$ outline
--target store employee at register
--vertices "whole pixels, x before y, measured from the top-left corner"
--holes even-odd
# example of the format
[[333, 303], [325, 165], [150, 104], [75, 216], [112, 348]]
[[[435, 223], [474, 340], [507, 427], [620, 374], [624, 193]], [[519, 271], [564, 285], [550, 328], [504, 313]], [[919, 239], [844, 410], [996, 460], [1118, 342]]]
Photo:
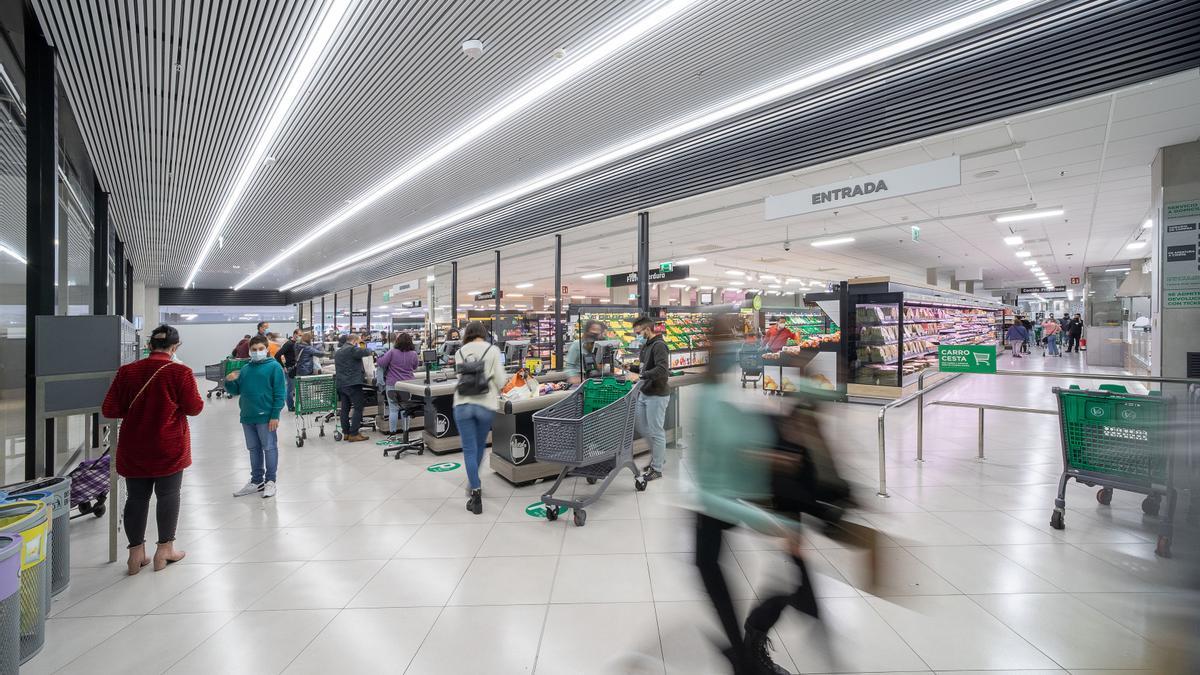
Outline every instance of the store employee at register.
[[775, 324], [766, 333], [764, 338], [765, 342], [765, 346], [768, 351], [775, 352], [779, 351], [787, 344], [788, 340], [795, 340], [798, 342], [800, 338], [792, 331], [787, 326], [786, 319], [780, 316]]
[[581, 338], [574, 341], [569, 345], [565, 357], [565, 370], [569, 375], [569, 381], [573, 384], [578, 384], [584, 376], [590, 377], [599, 372], [599, 365], [595, 361], [595, 342], [602, 340], [605, 333], [605, 326], [602, 322], [595, 320], [587, 320]]

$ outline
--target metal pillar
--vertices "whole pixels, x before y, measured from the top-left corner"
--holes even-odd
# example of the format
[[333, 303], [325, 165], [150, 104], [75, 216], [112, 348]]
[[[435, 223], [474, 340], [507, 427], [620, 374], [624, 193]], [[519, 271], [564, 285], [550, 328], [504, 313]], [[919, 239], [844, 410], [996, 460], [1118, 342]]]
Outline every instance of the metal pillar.
[[318, 336], [318, 339], [323, 341], [324, 337], [327, 332], [325, 320], [326, 313], [325, 310], [325, 298], [324, 295], [321, 299], [321, 329], [320, 336]]
[[495, 299], [494, 300], [494, 307], [495, 315], [493, 318], [493, 333], [496, 326], [496, 322], [498, 319], [498, 315], [501, 310], [501, 291], [500, 250], [495, 250], [495, 267], [494, 290]]
[[553, 328], [554, 338], [554, 363], [556, 368], [561, 369], [563, 365], [562, 316], [562, 269], [562, 235], [556, 235], [555, 248], [554, 278], [555, 292], [555, 307]]
[[124, 286], [125, 292], [125, 296], [124, 315], [127, 320], [132, 322], [133, 318], [133, 267], [131, 262], [126, 261], [125, 266], [125, 282]]
[[[54, 50], [47, 42], [30, 3], [24, 3], [25, 68], [27, 117], [26, 122], [26, 259], [25, 378], [26, 382], [25, 429], [25, 479], [32, 479], [40, 475], [45, 460], [37, 456], [38, 436], [51, 428], [38, 419], [35, 401], [37, 392], [35, 374], [36, 316], [54, 314], [55, 292], [55, 238], [58, 227], [57, 167], [58, 127]], [[47, 453], [53, 453], [53, 442], [46, 442]]]
[[[451, 281], [450, 285], [451, 297], [450, 305], [451, 309], [450, 326], [454, 327], [458, 325], [457, 316], [458, 304], [458, 262], [454, 260], [451, 264]], [[435, 312], [436, 308], [432, 306], [429, 311], [431, 316]]]
[[93, 315], [106, 315], [109, 310], [108, 304], [109, 238], [109, 229], [108, 210], [109, 194], [101, 189], [99, 182], [95, 180], [93, 193], [94, 211], [93, 215], [94, 227], [93, 250]]
[[[371, 317], [372, 319], [371, 311], [372, 289], [372, 284], [367, 284], [366, 318], [366, 326], [370, 334], [373, 329], [371, 323]], [[384, 342], [388, 341], [385, 338]]]
[[309, 330], [314, 329], [316, 325], [316, 321], [314, 313], [314, 303], [312, 299], [310, 299], [309, 303], [309, 311], [308, 315], [309, 319]]
[[125, 276], [123, 272], [125, 267], [124, 250], [124, 243], [119, 237], [115, 239], [114, 260], [114, 280], [115, 284], [114, 293], [114, 314], [122, 316], [125, 314], [125, 303], [126, 299], [125, 286]]
[[649, 286], [649, 212], [643, 211], [638, 213], [638, 245], [637, 258], [638, 262], [637, 273], [637, 284], [638, 306], [640, 314], [648, 314], [650, 309]]
[[335, 292], [333, 296], [332, 311], [333, 321], [333, 325], [335, 333], [338, 332], [338, 294]]

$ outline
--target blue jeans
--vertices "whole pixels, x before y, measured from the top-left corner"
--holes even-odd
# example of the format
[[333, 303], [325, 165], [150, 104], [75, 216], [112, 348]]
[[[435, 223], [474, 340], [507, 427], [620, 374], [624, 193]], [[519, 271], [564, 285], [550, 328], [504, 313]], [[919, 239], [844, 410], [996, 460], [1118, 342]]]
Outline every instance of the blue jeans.
[[286, 407], [289, 412], [294, 412], [295, 408], [295, 377], [286, 377]]
[[1047, 336], [1048, 354], [1052, 356], [1056, 356], [1059, 354], [1058, 347], [1058, 334], [1054, 334]]
[[479, 471], [486, 449], [487, 439], [494, 420], [495, 412], [488, 408], [475, 404], [463, 404], [454, 407], [453, 414], [461, 438], [465, 465], [470, 489], [479, 489], [481, 485]]
[[651, 468], [660, 472], [664, 470], [666, 458], [666, 445], [665, 422], [670, 396], [653, 396], [644, 394], [638, 397], [635, 420], [638, 432], [649, 441], [651, 452]]
[[251, 482], [258, 484], [268, 481], [275, 481], [278, 461], [278, 451], [277, 432], [270, 431], [267, 423], [257, 424], [248, 424], [242, 424], [251, 463]]

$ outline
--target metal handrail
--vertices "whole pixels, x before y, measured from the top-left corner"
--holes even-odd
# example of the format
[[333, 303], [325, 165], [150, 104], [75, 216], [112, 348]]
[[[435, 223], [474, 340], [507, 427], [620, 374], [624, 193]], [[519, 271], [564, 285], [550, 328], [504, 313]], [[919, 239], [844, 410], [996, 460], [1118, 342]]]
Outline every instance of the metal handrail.
[[[914, 399], [918, 400], [917, 417], [917, 461], [923, 461], [923, 427], [924, 395], [933, 389], [955, 378], [949, 377], [936, 383], [927, 390], [924, 386], [925, 376], [932, 370], [926, 369], [918, 375], [917, 391], [881, 406], [878, 417], [879, 497], [889, 497], [886, 488], [886, 414], [889, 409], [905, 405]], [[1030, 377], [1061, 378], [1108, 381], [1122, 381], [1200, 386], [1200, 378], [1189, 378], [1140, 376], [1117, 374], [1075, 373], [1056, 371], [1030, 371], [998, 370], [993, 374]], [[1042, 414], [1055, 411], [988, 404], [976, 404], [957, 402], [936, 402], [937, 405], [979, 408], [979, 455], [982, 459], [984, 409], [991, 409]]]
[[[941, 405], [951, 407], [973, 408], [978, 409], [978, 426], [977, 459], [981, 460], [985, 459], [984, 446], [984, 440], [985, 410], [990, 410], [1037, 414], [1046, 414], [1057, 415], [1058, 411], [1054, 410], [996, 404], [973, 403], [953, 401], [933, 401], [928, 405]], [[917, 460], [924, 461], [922, 453], [919, 449]]]

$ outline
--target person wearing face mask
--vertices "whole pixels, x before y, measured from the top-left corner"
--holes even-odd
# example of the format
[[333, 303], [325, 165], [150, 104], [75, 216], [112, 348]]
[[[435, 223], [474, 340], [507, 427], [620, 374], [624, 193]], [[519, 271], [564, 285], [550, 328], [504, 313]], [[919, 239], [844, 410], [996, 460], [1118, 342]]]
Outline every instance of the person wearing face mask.
[[287, 385], [285, 374], [278, 362], [270, 358], [267, 338], [259, 334], [250, 340], [250, 362], [240, 370], [230, 373], [226, 379], [225, 389], [231, 397], [239, 395], [240, 419], [250, 457], [251, 475], [249, 482], [233, 494], [238, 497], [261, 492], [263, 498], [275, 497], [278, 459], [277, 431], [281, 412], [285, 404]]
[[595, 363], [595, 343], [603, 339], [605, 332], [605, 326], [602, 322], [595, 320], [588, 320], [585, 324], [581, 337], [568, 345], [564, 360], [565, 370], [569, 375], [569, 381], [573, 384], [578, 384], [586, 377], [591, 377], [594, 373], [598, 374], [601, 364]]
[[649, 441], [651, 449], [651, 462], [642, 475], [644, 482], [662, 478], [666, 460], [666, 445], [665, 422], [670, 393], [668, 382], [670, 363], [668, 349], [661, 335], [656, 332], [654, 319], [642, 314], [633, 324], [634, 331], [642, 341], [640, 356], [640, 366], [637, 373], [628, 377], [635, 382], [639, 379], [644, 381], [637, 403], [635, 422], [639, 433]]
[[266, 337], [270, 330], [270, 326], [268, 321], [261, 321], [256, 325], [257, 331], [257, 335]]
[[183, 472], [191, 463], [188, 417], [199, 415], [204, 404], [191, 369], [172, 360], [181, 343], [178, 331], [169, 325], [162, 325], [152, 331], [149, 338], [150, 356], [119, 368], [103, 402], [102, 413], [108, 419], [122, 419], [117, 445], [116, 470], [125, 479], [128, 497], [124, 509], [124, 527], [128, 540], [128, 574], [134, 575], [151, 562], [145, 552], [145, 535], [151, 494], [155, 494], [158, 541], [152, 567], [157, 571], [183, 558], [186, 554], [173, 548], [180, 507], [180, 494]]

